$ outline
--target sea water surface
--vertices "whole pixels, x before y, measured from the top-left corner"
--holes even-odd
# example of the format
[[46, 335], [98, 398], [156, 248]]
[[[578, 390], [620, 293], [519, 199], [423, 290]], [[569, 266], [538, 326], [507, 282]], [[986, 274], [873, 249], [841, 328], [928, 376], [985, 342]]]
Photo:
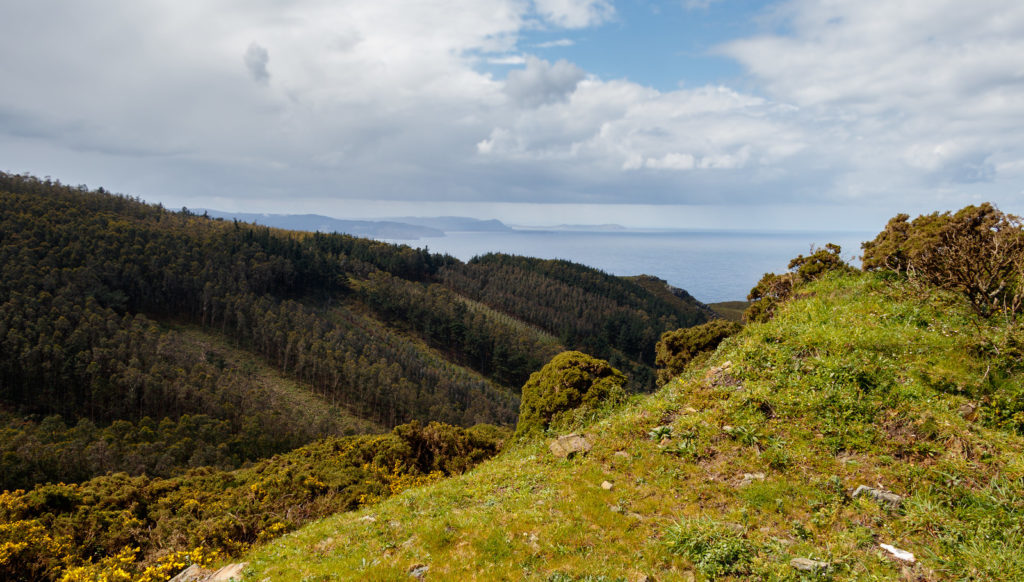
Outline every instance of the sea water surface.
[[564, 259], [594, 267], [615, 275], [653, 275], [666, 280], [669, 284], [685, 289], [702, 302], [742, 300], [765, 272], [785, 272], [790, 259], [831, 242], [842, 246], [842, 256], [849, 261], [860, 254], [860, 242], [874, 238], [877, 233], [859, 232], [781, 232], [759, 233], [732, 231], [681, 231], [605, 230], [585, 231], [520, 229], [503, 232], [448, 232], [446, 236], [425, 238], [415, 241], [390, 241], [452, 255], [464, 261], [489, 252], [497, 252], [549, 259]]

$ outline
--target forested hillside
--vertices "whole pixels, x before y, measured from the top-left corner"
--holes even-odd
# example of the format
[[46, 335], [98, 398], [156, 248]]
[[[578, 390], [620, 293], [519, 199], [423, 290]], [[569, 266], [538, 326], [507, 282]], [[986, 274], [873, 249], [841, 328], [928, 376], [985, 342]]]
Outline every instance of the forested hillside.
[[0, 410], [3, 489], [50, 480], [79, 481], [114, 469], [168, 476], [189, 467], [211, 465], [227, 468], [300, 446], [318, 437], [379, 430], [416, 419], [465, 425], [515, 422], [519, 388], [532, 372], [564, 348], [580, 346], [631, 371], [634, 391], [652, 387], [653, 343], [663, 331], [706, 321], [710, 313], [693, 299], [659, 294], [629, 280], [570, 263], [491, 255], [465, 264], [449, 256], [343, 235], [285, 231], [172, 211], [125, 196], [18, 175], [0, 174]]

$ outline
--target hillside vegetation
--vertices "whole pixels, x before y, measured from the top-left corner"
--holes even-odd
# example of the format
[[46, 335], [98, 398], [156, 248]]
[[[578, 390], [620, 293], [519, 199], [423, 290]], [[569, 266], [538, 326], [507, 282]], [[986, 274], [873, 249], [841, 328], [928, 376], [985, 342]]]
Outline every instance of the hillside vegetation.
[[187, 211], [174, 212], [132, 198], [36, 178], [0, 173], [0, 578], [15, 580], [161, 580], [183, 563], [206, 563], [223, 553], [234, 555], [317, 517], [375, 502], [409, 486], [459, 473], [495, 453], [517, 418], [520, 388], [533, 371], [567, 348], [586, 346], [628, 371], [622, 386], [631, 393], [653, 388], [653, 341], [664, 331], [704, 322], [712, 316], [701, 303], [653, 278], [640, 284], [573, 263], [493, 254], [467, 264], [445, 255], [338, 234], [301, 233], [220, 220]]
[[[427, 579], [538, 580], [816, 579], [913, 580], [977, 579], [1016, 580], [1024, 577], [1024, 419], [1021, 353], [1024, 332], [1009, 318], [979, 316], [964, 297], [886, 273], [833, 273], [800, 287], [796, 297], [777, 306], [775, 316], [725, 340], [713, 354], [698, 357], [681, 376], [651, 397], [640, 397], [595, 422], [575, 427], [593, 442], [588, 454], [558, 460], [547, 449], [553, 435], [523, 441], [467, 474], [404, 493], [377, 506], [329, 517], [269, 544], [247, 557], [246, 580], [397, 580], [425, 571]], [[914, 563], [893, 557], [881, 543], [913, 553]], [[815, 571], [796, 570], [791, 560], [814, 560], [801, 563]], [[853, 496], [861, 484], [876, 491]]]
[[[417, 419], [470, 426], [478, 423], [515, 424], [519, 389], [532, 372], [564, 348], [599, 340], [599, 353], [630, 371], [633, 391], [651, 388], [653, 357], [637, 338], [655, 338], [665, 330], [701, 322], [710, 317], [696, 301], [660, 298], [646, 287], [579, 265], [506, 256], [465, 264], [449, 256], [342, 235], [284, 231], [168, 210], [104, 191], [0, 173], [0, 417], [2, 423], [0, 488], [27, 487], [45, 481], [79, 481], [112, 470], [167, 476], [197, 466], [233, 467], [306, 444], [319, 437], [385, 429]], [[500, 274], [484, 266], [495, 260], [503, 265]]]

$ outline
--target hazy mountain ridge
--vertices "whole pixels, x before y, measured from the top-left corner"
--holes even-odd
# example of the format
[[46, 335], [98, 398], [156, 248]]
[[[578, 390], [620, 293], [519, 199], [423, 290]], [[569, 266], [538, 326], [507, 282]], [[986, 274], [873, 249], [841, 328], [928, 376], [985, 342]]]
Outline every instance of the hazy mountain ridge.
[[360, 237], [402, 240], [414, 240], [424, 237], [437, 237], [444, 236], [444, 231], [427, 225], [408, 222], [385, 220], [377, 221], [341, 219], [315, 214], [279, 214], [235, 213], [206, 209], [198, 209], [193, 212], [206, 214], [211, 217], [232, 220], [290, 230], [329, 233], [342, 233]]

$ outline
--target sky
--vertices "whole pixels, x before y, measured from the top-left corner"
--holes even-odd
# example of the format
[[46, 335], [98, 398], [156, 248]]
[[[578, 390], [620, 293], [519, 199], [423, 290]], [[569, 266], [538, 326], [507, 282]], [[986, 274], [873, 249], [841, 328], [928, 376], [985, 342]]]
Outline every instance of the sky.
[[877, 230], [895, 213], [921, 214], [990, 200], [1006, 212], [1024, 214], [1024, 6], [1019, 0], [668, 0], [134, 0], [12, 0], [0, 3], [0, 170], [104, 188], [172, 207], [211, 208], [237, 212], [316, 213], [345, 218], [459, 215], [523, 224], [614, 223], [640, 227]]

